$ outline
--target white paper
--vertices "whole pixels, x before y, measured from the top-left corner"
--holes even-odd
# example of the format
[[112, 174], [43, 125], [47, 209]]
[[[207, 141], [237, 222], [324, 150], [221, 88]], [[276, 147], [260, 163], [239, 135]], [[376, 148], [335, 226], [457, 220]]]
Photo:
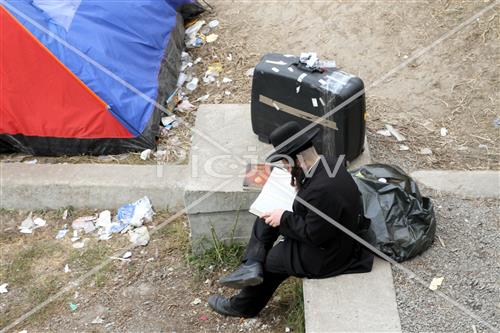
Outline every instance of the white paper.
[[289, 211], [293, 211], [293, 202], [295, 198], [296, 192], [294, 187], [290, 185], [291, 175], [287, 171], [277, 167], [274, 167], [261, 192], [248, 211], [255, 215], [259, 216], [264, 213], [273, 211], [275, 209], [283, 209]]

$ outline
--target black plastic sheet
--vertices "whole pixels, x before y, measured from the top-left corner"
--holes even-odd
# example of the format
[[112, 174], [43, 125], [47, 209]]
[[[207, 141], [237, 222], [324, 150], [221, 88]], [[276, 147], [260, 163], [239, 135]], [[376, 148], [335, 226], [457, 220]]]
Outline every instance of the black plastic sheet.
[[414, 180], [397, 167], [383, 164], [370, 164], [357, 169], [351, 172], [361, 194], [365, 218], [370, 220], [370, 224], [364, 235], [365, 239], [382, 252], [399, 262], [409, 259], [425, 251], [433, 242], [436, 229], [436, 221], [432, 203], [430, 199], [421, 195], [417, 185]]

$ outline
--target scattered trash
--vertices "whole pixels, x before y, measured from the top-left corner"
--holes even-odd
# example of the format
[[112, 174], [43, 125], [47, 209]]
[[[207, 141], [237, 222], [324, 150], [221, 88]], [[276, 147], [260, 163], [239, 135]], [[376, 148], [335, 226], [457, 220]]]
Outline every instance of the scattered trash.
[[209, 43], [215, 42], [218, 38], [218, 35], [216, 34], [211, 34], [206, 37], [206, 42]]
[[408, 151], [410, 148], [408, 146], [404, 145], [400, 145], [399, 148], [400, 151]]
[[440, 236], [437, 236], [439, 241], [441, 244], [444, 249], [446, 247], [444, 242], [441, 238]]
[[128, 251], [124, 253], [122, 257], [124, 259], [128, 259], [132, 256], [132, 252]]
[[204, 101], [208, 100], [208, 99], [210, 95], [209, 94], [205, 94], [207, 95], [204, 95], [195, 100], [197, 102]]
[[208, 25], [211, 29], [212, 27], [212, 29], [217, 27], [218, 26], [220, 22], [217, 20], [213, 20], [209, 22]]
[[31, 234], [33, 229], [35, 226], [34, 222], [32, 218], [32, 212], [30, 212], [27, 218], [21, 222], [21, 224], [19, 228], [21, 233], [30, 234]]
[[444, 279], [444, 277], [439, 277], [441, 278], [433, 278], [429, 286], [429, 289], [433, 290], [437, 290], [439, 286], [441, 286], [442, 283]]
[[35, 225], [35, 228], [40, 227], [42, 227], [46, 225], [46, 221], [40, 218], [37, 218], [33, 221]]
[[109, 210], [105, 210], [101, 212], [100, 212], [96, 222], [95, 225], [98, 227], [106, 227], [110, 225], [111, 223], [111, 213]]
[[104, 323], [104, 320], [99, 316], [95, 318], [91, 323], [92, 324], [100, 324]]
[[200, 298], [195, 298], [195, 299], [192, 303], [191, 301], [191, 305], [197, 305], [201, 303], [202, 302]]
[[316, 53], [314, 52], [309, 52], [305, 53], [301, 53], [300, 56], [299, 61], [304, 64], [306, 64], [307, 67], [314, 67], [317, 61], [319, 60]]
[[142, 151], [140, 155], [140, 158], [143, 160], [148, 160], [150, 158], [152, 151], [151, 149], [147, 149], [143, 151]]
[[138, 200], [133, 203], [124, 205], [119, 208], [117, 214], [117, 220], [126, 225], [131, 225], [135, 227], [141, 227], [144, 221], [151, 221], [154, 214], [151, 203], [148, 197], [146, 196]]
[[231, 94], [231, 92], [227, 90], [223, 93], [227, 96], [230, 96]]
[[78, 230], [73, 230], [73, 237], [71, 239], [72, 242], [74, 242], [80, 239], [80, 237], [78, 235]]
[[85, 242], [84, 241], [80, 241], [78, 242], [74, 242], [73, 244], [73, 248], [78, 249], [80, 249], [84, 247], [85, 246]]
[[378, 130], [376, 133], [381, 135], [387, 137], [391, 136], [391, 133], [387, 130]]
[[197, 88], [199, 80], [198, 78], [193, 78], [191, 81], [186, 84], [186, 87], [189, 92], [193, 92]]
[[419, 154], [424, 155], [432, 155], [432, 150], [429, 148], [421, 148]]
[[198, 37], [198, 33], [203, 26], [206, 22], [203, 20], [199, 20], [185, 30], [185, 41], [187, 48], [194, 48], [203, 45], [203, 40], [199, 35]]
[[24, 164], [29, 164], [33, 165], [38, 163], [38, 160], [36, 159], [31, 160], [23, 161]]
[[448, 134], [448, 130], [446, 128], [442, 127], [440, 130], [440, 134], [443, 138], [444, 137]]
[[285, 327], [285, 332], [287, 333], [291, 332], [291, 329], [289, 327]]
[[228, 61], [232, 61], [233, 59], [233, 57], [231, 53], [230, 52], [226, 58]]
[[201, 56], [200, 58], [199, 56], [198, 58], [194, 60], [193, 64], [197, 64], [201, 62], [202, 60]]
[[71, 272], [71, 271], [68, 264], [66, 264], [64, 268], [64, 272], [67, 273]]
[[68, 209], [67, 209], [63, 212], [62, 219], [65, 220], [66, 220], [68, 216]]
[[56, 241], [57, 240], [64, 238], [68, 231], [69, 230], [65, 228], [60, 230], [59, 230], [55, 237]]
[[0, 294], [3, 294], [8, 292], [7, 287], [8, 287], [8, 283], [4, 283], [0, 285]]
[[170, 116], [162, 117], [161, 120], [162, 125], [166, 127], [170, 125], [174, 122], [176, 121], [176, 117], [177, 116], [174, 115]]
[[404, 141], [407, 139], [397, 131], [392, 125], [386, 124], [385, 126], [388, 132], [398, 140], [396, 141]]
[[78, 307], [78, 305], [74, 303], [69, 303], [69, 307], [71, 311], [76, 311]]
[[22, 330], [17, 333], [28, 333], [28, 331], [26, 330]]
[[89, 233], [93, 232], [96, 228], [93, 222], [97, 220], [97, 216], [85, 216], [83, 217], [78, 218], [72, 222], [72, 228], [75, 230], [83, 230], [86, 232], [84, 233]]
[[224, 77], [222, 81], [222, 83], [229, 83], [233, 81], [233, 80], [227, 77]]
[[191, 104], [188, 100], [184, 100], [176, 106], [176, 109], [181, 112], [191, 111], [191, 110], [195, 109], [195, 106]]
[[253, 67], [249, 69], [248, 69], [245, 74], [247, 76], [251, 77], [255, 74], [254, 73], [255, 68]]
[[150, 237], [148, 230], [146, 226], [143, 226], [129, 231], [129, 236], [130, 242], [131, 242], [137, 246], [145, 246], [149, 243]]
[[205, 315], [201, 315], [199, 318], [199, 320], [203, 321], [207, 321], [208, 319], [209, 318]]
[[500, 126], [500, 119], [497, 115], [493, 121], [493, 124], [494, 128], [499, 128]]

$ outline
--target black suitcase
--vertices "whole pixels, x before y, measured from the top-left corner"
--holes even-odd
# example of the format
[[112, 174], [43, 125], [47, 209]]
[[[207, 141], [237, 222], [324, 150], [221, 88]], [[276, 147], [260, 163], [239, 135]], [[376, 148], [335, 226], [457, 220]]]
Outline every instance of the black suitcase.
[[277, 54], [266, 54], [255, 68], [253, 78], [251, 104], [251, 112], [252, 126], [254, 133], [258, 135], [260, 141], [269, 143], [269, 135], [277, 127], [291, 120], [297, 121], [301, 127], [305, 127], [342, 104], [341, 108], [315, 125], [320, 127], [321, 131], [314, 142], [315, 148], [325, 156], [334, 156], [345, 155], [346, 161], [351, 161], [361, 154], [363, 150], [365, 137], [365, 104], [364, 85], [361, 79], [344, 72], [335, 68], [323, 69], [311, 69], [299, 62], [299, 57]]

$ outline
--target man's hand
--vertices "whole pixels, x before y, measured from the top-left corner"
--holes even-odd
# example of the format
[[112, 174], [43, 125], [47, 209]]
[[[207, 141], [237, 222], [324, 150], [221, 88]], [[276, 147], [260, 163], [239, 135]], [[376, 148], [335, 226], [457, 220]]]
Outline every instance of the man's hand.
[[274, 211], [265, 213], [259, 217], [263, 219], [264, 219], [265, 223], [273, 227], [279, 227], [281, 218], [285, 210], [281, 209], [275, 209]]

